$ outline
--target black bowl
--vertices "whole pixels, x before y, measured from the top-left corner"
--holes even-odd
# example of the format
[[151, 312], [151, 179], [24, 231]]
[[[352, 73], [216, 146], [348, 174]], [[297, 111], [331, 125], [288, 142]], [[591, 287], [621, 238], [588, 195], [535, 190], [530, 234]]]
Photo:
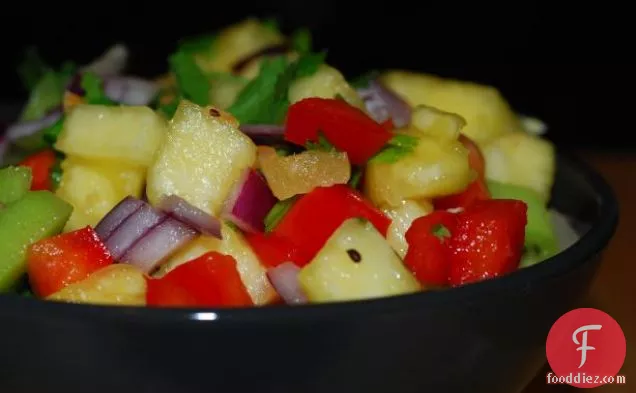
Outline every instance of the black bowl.
[[576, 220], [576, 229], [583, 235], [580, 241], [551, 260], [501, 278], [446, 291], [415, 294], [378, 300], [295, 307], [275, 306], [258, 309], [156, 309], [104, 307], [43, 302], [14, 295], [0, 296], [0, 391], [11, 393], [126, 393], [210, 393], [263, 393], [268, 392], [375, 393], [470, 392], [513, 393], [521, 391], [545, 362], [545, 340], [552, 323], [564, 313], [581, 303], [599, 264], [600, 255], [614, 233], [618, 219], [618, 206], [612, 191], [602, 178], [582, 163], [560, 156], [552, 206]]

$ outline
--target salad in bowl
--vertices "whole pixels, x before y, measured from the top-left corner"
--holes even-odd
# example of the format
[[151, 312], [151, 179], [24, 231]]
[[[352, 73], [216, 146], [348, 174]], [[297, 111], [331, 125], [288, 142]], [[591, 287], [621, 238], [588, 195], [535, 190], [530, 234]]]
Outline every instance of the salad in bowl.
[[540, 121], [519, 115], [494, 87], [402, 70], [375, 71], [357, 78], [347, 78], [327, 60], [326, 52], [313, 50], [309, 33], [302, 29], [286, 37], [271, 20], [246, 19], [213, 35], [183, 41], [169, 59], [169, 72], [152, 81], [125, 74], [127, 47], [118, 44], [90, 65], [79, 67], [69, 64], [53, 69], [32, 56], [20, 73], [33, 90], [19, 120], [7, 128], [1, 145], [5, 158], [0, 180], [0, 290], [50, 301], [128, 306], [169, 307], [251, 307], [351, 301], [442, 290], [493, 279], [542, 262], [560, 251], [548, 205], [555, 176], [555, 148], [543, 135], [546, 127]]

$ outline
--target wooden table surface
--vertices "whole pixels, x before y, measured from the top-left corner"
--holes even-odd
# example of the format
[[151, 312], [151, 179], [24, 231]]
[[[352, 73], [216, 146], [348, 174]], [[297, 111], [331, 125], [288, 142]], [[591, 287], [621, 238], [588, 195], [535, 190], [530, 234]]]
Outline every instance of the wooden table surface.
[[[635, 237], [629, 234], [636, 230], [636, 153], [594, 153], [584, 152], [579, 154], [600, 171], [614, 188], [620, 203], [620, 220], [617, 232], [605, 253], [602, 264], [590, 292], [590, 301], [592, 306], [606, 312], [616, 319], [621, 326], [627, 339], [627, 351], [626, 360], [620, 374], [626, 376], [626, 385], [607, 385], [596, 388], [593, 392], [607, 393], [636, 392], [636, 306], [636, 263], [633, 259]], [[579, 392], [582, 390], [573, 387], [546, 384], [546, 374], [550, 369], [545, 367], [523, 393], [570, 392]]]

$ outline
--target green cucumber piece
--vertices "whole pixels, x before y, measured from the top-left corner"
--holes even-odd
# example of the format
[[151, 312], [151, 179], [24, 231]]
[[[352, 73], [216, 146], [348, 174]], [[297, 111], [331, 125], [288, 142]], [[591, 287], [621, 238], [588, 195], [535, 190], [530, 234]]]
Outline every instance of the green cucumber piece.
[[0, 204], [6, 205], [16, 201], [23, 197], [29, 190], [31, 185], [32, 177], [31, 169], [27, 167], [21, 167], [12, 166], [0, 169]]
[[0, 260], [0, 292], [10, 291], [19, 283], [21, 278], [26, 271], [26, 252], [29, 246], [42, 239], [53, 236], [61, 232], [72, 212], [72, 206], [48, 191], [33, 191], [26, 194], [19, 200], [9, 205], [0, 212]]

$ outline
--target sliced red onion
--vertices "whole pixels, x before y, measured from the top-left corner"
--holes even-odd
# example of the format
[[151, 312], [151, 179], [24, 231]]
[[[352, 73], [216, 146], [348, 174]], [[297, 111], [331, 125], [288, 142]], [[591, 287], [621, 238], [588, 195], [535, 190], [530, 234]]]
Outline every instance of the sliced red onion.
[[284, 43], [266, 47], [251, 54], [247, 56], [235, 63], [232, 67], [232, 71], [235, 73], [240, 73], [249, 63], [258, 58], [262, 56], [271, 56], [282, 55], [286, 53], [289, 49], [288, 45]]
[[255, 142], [259, 144], [269, 144], [283, 141], [283, 138], [285, 129], [283, 125], [263, 124], [246, 124], [240, 126], [240, 130], [248, 136]]
[[154, 82], [135, 77], [115, 76], [105, 80], [104, 85], [104, 93], [112, 100], [127, 105], [139, 105], [141, 106], [150, 104], [157, 94], [159, 90], [159, 85]]
[[236, 225], [242, 230], [248, 232], [262, 232], [264, 229], [264, 219], [273, 206], [277, 203], [277, 200], [271, 191], [265, 179], [257, 172], [253, 169], [249, 168], [242, 177], [228, 199], [226, 201], [222, 217], [230, 221]]
[[102, 219], [95, 227], [95, 231], [102, 241], [106, 241], [121, 224], [144, 205], [144, 202], [131, 196], [128, 196], [119, 203], [105, 216]]
[[381, 123], [391, 118], [394, 125], [398, 128], [408, 125], [411, 120], [411, 107], [403, 99], [376, 80], [370, 82], [368, 87], [356, 90], [364, 101], [367, 109], [374, 120]]
[[168, 216], [155, 209], [147, 203], [143, 203], [141, 207], [122, 222], [104, 242], [107, 248], [115, 260], [120, 260], [123, 255], [140, 239], [154, 227], [165, 220]]
[[216, 237], [221, 239], [221, 222], [216, 218], [212, 216], [192, 205], [177, 195], [171, 195], [163, 198], [160, 202], [158, 208], [164, 212], [204, 234]]
[[168, 218], [157, 225], [140, 238], [121, 258], [122, 262], [136, 266], [146, 273], [150, 273], [164, 260], [197, 236], [197, 231], [183, 223], [173, 218]]
[[57, 122], [61, 118], [62, 114], [61, 109], [57, 108], [41, 118], [36, 120], [19, 122], [13, 124], [5, 130], [5, 136], [10, 141], [14, 141], [21, 138], [30, 136], [45, 128], [50, 126]]
[[129, 55], [129, 50], [124, 44], [116, 44], [108, 49], [108, 50], [92, 62], [81, 69], [82, 72], [91, 72], [103, 77], [117, 75], [124, 71], [125, 67], [126, 67]]
[[298, 275], [301, 269], [298, 266], [291, 262], [286, 262], [268, 270], [267, 275], [270, 281], [277, 292], [283, 299], [286, 303], [291, 305], [304, 304], [308, 301], [306, 296], [303, 292], [298, 279]]

